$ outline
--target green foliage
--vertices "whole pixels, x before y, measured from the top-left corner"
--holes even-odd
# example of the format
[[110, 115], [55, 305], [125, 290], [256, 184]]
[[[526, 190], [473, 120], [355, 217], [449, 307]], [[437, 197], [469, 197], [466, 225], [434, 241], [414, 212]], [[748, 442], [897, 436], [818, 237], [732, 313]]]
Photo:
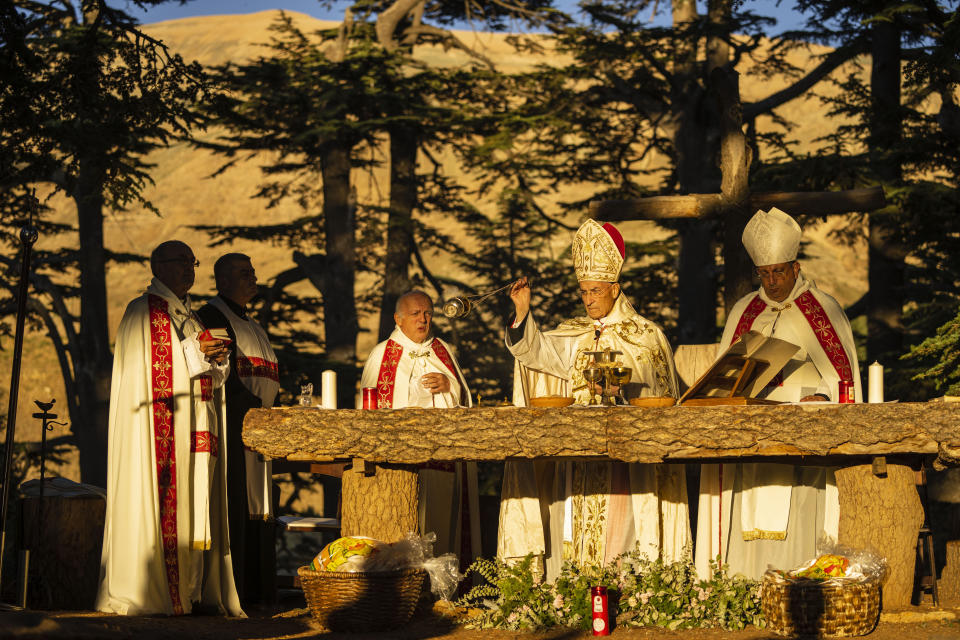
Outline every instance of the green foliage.
[[913, 377], [917, 380], [928, 380], [933, 382], [937, 389], [948, 395], [960, 395], [960, 311], [956, 316], [937, 329], [936, 334], [928, 338], [912, 348], [905, 358], [929, 365], [930, 366]]
[[480, 607], [484, 613], [471, 624], [478, 627], [518, 630], [538, 630], [556, 626], [589, 629], [591, 624], [590, 589], [594, 586], [607, 586], [612, 611], [617, 611], [617, 625], [622, 626], [680, 629], [719, 627], [725, 629], [742, 629], [747, 625], [763, 627], [765, 623], [760, 608], [758, 583], [739, 576], [729, 576], [724, 568], [711, 564], [713, 577], [707, 581], [698, 580], [688, 548], [683, 560], [672, 563], [649, 559], [638, 551], [623, 554], [607, 566], [590, 565], [581, 568], [567, 562], [563, 566], [560, 574], [553, 584], [539, 582], [532, 555], [513, 565], [481, 558], [467, 570], [482, 576], [488, 583], [472, 589], [456, 604], [469, 607]]

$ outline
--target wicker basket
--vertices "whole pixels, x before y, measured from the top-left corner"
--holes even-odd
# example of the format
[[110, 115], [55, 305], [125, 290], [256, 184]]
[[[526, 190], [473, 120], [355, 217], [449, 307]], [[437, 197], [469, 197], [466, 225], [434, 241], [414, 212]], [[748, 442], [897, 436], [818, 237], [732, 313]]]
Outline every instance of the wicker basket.
[[787, 581], [776, 573], [768, 572], [763, 576], [761, 587], [761, 605], [769, 629], [778, 635], [787, 636], [807, 635], [824, 636], [856, 636], [870, 634], [878, 621], [880, 605], [880, 585], [877, 579], [821, 582], [810, 580]]
[[351, 572], [318, 572], [306, 566], [298, 568], [298, 573], [308, 606], [316, 620], [327, 629], [334, 631], [371, 631], [397, 628], [406, 624], [411, 617], [417, 604], [426, 574], [424, 570], [410, 568], [397, 571], [377, 573]]

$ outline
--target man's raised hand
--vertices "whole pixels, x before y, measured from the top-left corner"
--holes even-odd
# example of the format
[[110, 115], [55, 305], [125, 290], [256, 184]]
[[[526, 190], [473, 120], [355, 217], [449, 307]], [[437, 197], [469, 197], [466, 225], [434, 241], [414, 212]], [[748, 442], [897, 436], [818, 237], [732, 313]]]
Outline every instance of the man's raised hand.
[[514, 283], [510, 290], [510, 297], [515, 306], [516, 314], [515, 320], [518, 322], [524, 319], [529, 311], [531, 298], [531, 289], [528, 284], [528, 278], [522, 277]]

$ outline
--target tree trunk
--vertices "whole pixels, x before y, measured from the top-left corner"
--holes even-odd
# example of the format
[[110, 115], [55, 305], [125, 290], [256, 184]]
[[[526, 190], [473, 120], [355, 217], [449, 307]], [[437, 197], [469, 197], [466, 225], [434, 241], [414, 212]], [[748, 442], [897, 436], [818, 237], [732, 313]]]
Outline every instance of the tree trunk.
[[390, 203], [387, 233], [387, 243], [384, 270], [384, 287], [380, 314], [379, 341], [387, 340], [394, 327], [393, 316], [397, 299], [410, 289], [409, 267], [413, 246], [413, 211], [417, 203], [417, 183], [416, 176], [418, 144], [416, 131], [411, 127], [398, 126], [392, 129], [390, 135], [390, 154], [391, 160], [390, 183]]
[[727, 68], [716, 68], [711, 75], [711, 84], [715, 87], [721, 112], [721, 166], [722, 176], [721, 189], [725, 212], [723, 217], [724, 303], [728, 312], [736, 301], [753, 289], [752, 272], [753, 265], [742, 244], [742, 233], [749, 216], [749, 185], [748, 181], [751, 153], [742, 130], [741, 106], [737, 71]]
[[[715, 156], [715, 138], [710, 131], [709, 106], [705, 104], [703, 91], [698, 82], [697, 41], [689, 37], [679, 37], [673, 65], [673, 84], [671, 104], [675, 126], [673, 135], [677, 189], [682, 194], [709, 191], [717, 170], [711, 161]], [[678, 298], [678, 330], [680, 343], [704, 343], [715, 341], [717, 326], [714, 304], [717, 294], [717, 287], [713, 245], [714, 222], [705, 220], [691, 220], [679, 223]], [[698, 17], [695, 0], [673, 0], [673, 22], [675, 31], [688, 30]]]
[[408, 465], [379, 465], [371, 465], [374, 474], [368, 476], [354, 466], [345, 470], [342, 481], [341, 535], [346, 536], [367, 536], [386, 542], [394, 542], [401, 539], [409, 532], [418, 533], [419, 479], [416, 467]]
[[854, 549], [870, 549], [888, 561], [888, 575], [882, 589], [882, 605], [884, 610], [903, 608], [910, 605], [913, 587], [917, 540], [923, 519], [923, 510], [916, 488], [914, 470], [905, 465], [887, 464], [885, 478], [873, 474], [871, 465], [860, 465], [837, 470], [836, 477], [840, 502], [839, 543]]
[[[903, 334], [902, 315], [904, 292], [904, 262], [907, 252], [906, 247], [895, 238], [899, 211], [895, 205], [871, 214], [869, 219], [868, 326], [867, 355], [869, 361], [894, 362], [903, 352]], [[902, 179], [901, 168], [896, 156], [901, 137], [902, 120], [900, 112], [901, 77], [900, 30], [896, 22], [878, 21], [871, 26], [872, 40], [871, 97], [870, 132], [868, 140], [874, 173], [885, 183], [895, 187]]]
[[85, 483], [106, 487], [106, 455], [112, 358], [109, 341], [103, 229], [103, 172], [90, 158], [80, 158], [77, 190], [74, 195], [78, 216], [80, 288], [80, 300], [79, 361], [75, 363], [76, 388], [80, 423], [71, 425], [78, 442], [81, 480]]
[[951, 540], [946, 542], [945, 550], [944, 567], [938, 584], [939, 592], [939, 596], [943, 601], [956, 602], [960, 599], [960, 540]]
[[325, 225], [326, 268], [323, 275], [323, 293], [325, 340], [327, 359], [338, 373], [338, 408], [353, 407], [357, 374], [356, 363], [356, 341], [358, 330], [358, 322], [355, 298], [355, 230], [354, 209], [350, 189], [350, 147], [330, 142], [322, 156], [323, 206]]
[[63, 610], [68, 609], [89, 610], [94, 607], [99, 579], [100, 560], [106, 501], [102, 497], [93, 495], [69, 497], [45, 497], [42, 502], [37, 495], [23, 499], [23, 528], [26, 546], [31, 551], [28, 605], [32, 608]]
[[[739, 89], [739, 75], [729, 64], [729, 45], [721, 37], [712, 37], [707, 44], [707, 55], [709, 71], [709, 86], [717, 101], [716, 106], [719, 112], [721, 191], [724, 208], [723, 225], [724, 297], [726, 311], [730, 310], [734, 303], [753, 288], [751, 272], [753, 265], [742, 246], [741, 234], [749, 215], [749, 173], [751, 154], [743, 130], [742, 105]], [[730, 34], [731, 0], [709, 0], [710, 23]]]
[[[588, 420], [581, 407], [547, 408], [488, 407], [467, 409], [408, 408], [401, 411], [307, 411], [296, 409], [251, 409], [244, 418], [243, 444], [271, 459], [326, 461], [362, 458], [367, 461], [418, 464], [434, 461], [553, 457], [605, 457], [626, 462], [654, 463], [694, 459], [788, 456], [880, 456], [932, 454], [960, 449], [956, 425], [960, 420], [960, 404], [931, 402], [840, 405], [635, 408], [610, 407], [592, 409]], [[430, 437], [424, 437], [424, 424], [430, 424]]]

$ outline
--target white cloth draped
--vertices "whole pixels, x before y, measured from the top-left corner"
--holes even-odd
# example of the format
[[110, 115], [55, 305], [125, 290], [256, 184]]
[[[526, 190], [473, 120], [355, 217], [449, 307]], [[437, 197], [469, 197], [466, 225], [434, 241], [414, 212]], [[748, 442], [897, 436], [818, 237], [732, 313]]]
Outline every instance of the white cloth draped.
[[[236, 352], [240, 380], [247, 389], [260, 398], [263, 407], [272, 407], [280, 386], [276, 376], [278, 361], [266, 332], [254, 319], [239, 317], [219, 295], [208, 302], [220, 311], [232, 326], [237, 341]], [[256, 452], [244, 449], [244, 457], [248, 511], [252, 518], [268, 519], [273, 516], [271, 491], [272, 485], [272, 461], [263, 461]], [[264, 369], [272, 370], [274, 375], [268, 375]]]
[[[736, 465], [702, 465], [701, 474], [696, 559], [698, 573], [703, 578], [710, 577], [709, 561], [720, 555], [733, 571], [758, 579], [771, 563], [782, 569], [790, 569], [809, 559], [819, 538], [837, 538], [839, 507], [833, 469], [766, 463], [745, 463]], [[802, 397], [820, 393], [838, 402], [840, 375], [817, 334], [829, 339], [832, 331], [824, 324], [813, 326], [798, 306], [797, 299], [808, 291], [821, 306], [850, 366], [856, 401], [862, 402], [861, 383], [853, 333], [843, 309], [835, 299], [820, 290], [800, 273], [793, 291], [780, 303], [769, 299], [762, 289], [744, 296], [734, 306], [728, 316], [718, 354], [733, 341], [737, 326], [751, 301], [758, 295], [767, 307], [756, 316], [750, 328], [764, 335], [782, 339], [801, 347], [779, 376], [783, 383], [765, 388], [760, 397], [786, 402], [798, 402]]]
[[[183, 302], [155, 278], [145, 294], [129, 303], [117, 333], [112, 381], [108, 438], [107, 500], [97, 610], [127, 615], [187, 614], [198, 601], [231, 615], [242, 616], [232, 573], [226, 507], [224, 455], [211, 456], [211, 450], [226, 451], [221, 428], [224, 418], [220, 390], [229, 371], [228, 366], [212, 366], [204, 360], [194, 335], [202, 328], [191, 311], [189, 297]], [[151, 319], [160, 329], [168, 318], [170, 331], [155, 350]], [[167, 374], [163, 380], [165, 402], [155, 403], [155, 371]], [[155, 429], [155, 414], [165, 425], [172, 419], [173, 432]], [[163, 446], [162, 465], [158, 465], [158, 446]], [[160, 493], [164, 493], [166, 509], [160, 505]], [[172, 365], [168, 372], [165, 364], [169, 358]]]
[[[680, 558], [690, 536], [684, 465], [649, 465], [608, 462], [509, 462], [505, 464], [498, 537], [498, 558], [513, 562], [533, 553], [549, 581], [557, 577], [563, 560], [569, 559], [580, 564], [591, 562], [605, 563], [636, 547], [653, 557], [660, 556], [671, 561]], [[507, 347], [515, 357], [514, 405], [527, 406], [530, 398], [545, 395], [572, 395], [578, 404], [586, 404], [591, 397], [581, 372], [589, 357], [583, 352], [610, 349], [622, 352], [621, 362], [632, 369], [635, 396], [678, 396], [678, 384], [670, 346], [659, 327], [638, 314], [623, 294], [618, 297], [609, 315], [598, 320], [579, 318], [562, 323], [556, 330], [541, 332], [531, 314], [525, 319], [523, 337], [513, 344], [508, 333]]]

